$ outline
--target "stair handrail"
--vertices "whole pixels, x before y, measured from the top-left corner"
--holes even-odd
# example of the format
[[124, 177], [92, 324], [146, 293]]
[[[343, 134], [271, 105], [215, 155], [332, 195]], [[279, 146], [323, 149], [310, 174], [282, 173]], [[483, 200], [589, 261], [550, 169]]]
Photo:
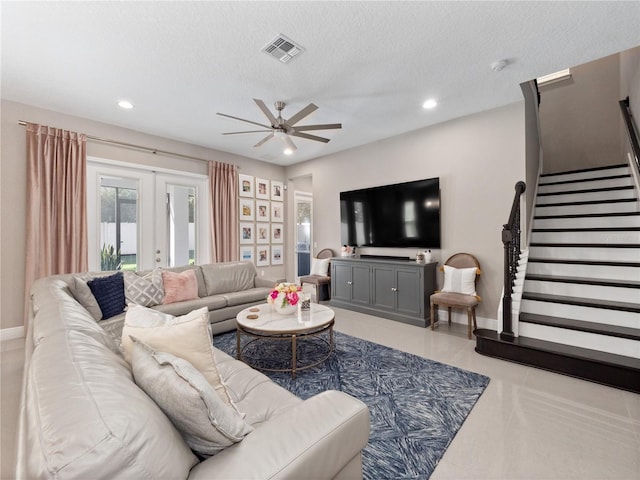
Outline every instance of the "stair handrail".
[[515, 186], [515, 194], [509, 218], [507, 223], [503, 225], [502, 236], [502, 240], [504, 247], [504, 290], [502, 310], [503, 320], [502, 331], [500, 335], [503, 340], [512, 340], [514, 337], [512, 325], [512, 295], [516, 277], [518, 263], [521, 252], [521, 237], [520, 216], [521, 195], [526, 191], [526, 185], [524, 181], [518, 181]]
[[631, 113], [629, 97], [628, 96], [624, 99], [619, 101], [619, 103], [629, 139], [637, 171], [640, 175], [640, 143], [636, 129], [634, 125], [633, 117]]

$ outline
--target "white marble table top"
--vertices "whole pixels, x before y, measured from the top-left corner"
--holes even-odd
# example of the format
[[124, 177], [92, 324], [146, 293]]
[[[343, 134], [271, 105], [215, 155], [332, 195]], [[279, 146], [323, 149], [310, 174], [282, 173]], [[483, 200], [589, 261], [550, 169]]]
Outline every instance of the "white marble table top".
[[[283, 315], [276, 312], [270, 304], [266, 303], [260, 305], [249, 307], [239, 312], [236, 318], [239, 325], [242, 329], [251, 330], [268, 334], [295, 333], [300, 333], [321, 328], [329, 324], [333, 321], [335, 316], [334, 311], [329, 308], [319, 304], [311, 303], [310, 310], [303, 311], [299, 307], [295, 313], [288, 315]], [[247, 318], [255, 315], [259, 318]]]

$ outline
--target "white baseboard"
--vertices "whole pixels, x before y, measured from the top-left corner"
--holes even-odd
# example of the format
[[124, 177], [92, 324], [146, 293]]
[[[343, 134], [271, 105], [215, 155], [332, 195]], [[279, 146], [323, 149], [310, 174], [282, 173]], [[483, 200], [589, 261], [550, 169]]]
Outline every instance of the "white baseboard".
[[[498, 324], [497, 319], [476, 316], [476, 320], [478, 328], [488, 329], [497, 331]], [[457, 312], [454, 310], [451, 315], [452, 323], [456, 323], [466, 325], [468, 324], [468, 320], [466, 312]], [[439, 322], [447, 322], [448, 317], [448, 313], [446, 309], [439, 309], [437, 316]]]
[[4, 341], [19, 338], [23, 338], [25, 335], [25, 330], [23, 325], [19, 327], [14, 327], [10, 328], [0, 329], [0, 341]]

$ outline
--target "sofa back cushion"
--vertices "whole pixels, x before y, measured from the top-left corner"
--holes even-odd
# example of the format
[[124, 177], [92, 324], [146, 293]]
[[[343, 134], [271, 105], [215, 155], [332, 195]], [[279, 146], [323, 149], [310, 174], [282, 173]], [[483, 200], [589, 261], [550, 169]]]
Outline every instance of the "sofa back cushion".
[[201, 266], [207, 291], [207, 295], [213, 295], [246, 290], [255, 287], [255, 278], [257, 274], [254, 263], [246, 261], [240, 261], [238, 262], [225, 262], [205, 265]]

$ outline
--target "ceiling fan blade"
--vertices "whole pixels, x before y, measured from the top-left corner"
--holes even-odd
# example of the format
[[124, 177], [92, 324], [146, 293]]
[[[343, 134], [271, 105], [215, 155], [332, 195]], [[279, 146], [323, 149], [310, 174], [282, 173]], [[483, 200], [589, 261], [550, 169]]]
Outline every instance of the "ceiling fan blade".
[[271, 112], [263, 101], [258, 99], [253, 99], [254, 101], [268, 119], [272, 126], [276, 126], [277, 124], [277, 120], [273, 114]]
[[280, 137], [287, 147], [293, 151], [297, 150], [297, 148], [296, 146], [288, 135], [284, 135]]
[[257, 133], [268, 132], [271, 130], [256, 130], [254, 131], [248, 131], [230, 132], [222, 133], [222, 135], [233, 135], [238, 134], [253, 133]]
[[233, 119], [252, 124], [260, 126], [269, 129], [273, 128], [270, 126], [272, 125], [266, 125], [256, 122], [248, 120], [233, 116], [221, 113], [217, 113], [217, 115]]
[[256, 144], [255, 143], [254, 147], [258, 147], [260, 146], [269, 140], [274, 137], [274, 133], [272, 131], [270, 134], [265, 137], [260, 141]]
[[299, 132], [302, 131], [317, 130], [336, 129], [340, 129], [342, 128], [342, 124], [338, 123], [334, 124], [320, 124], [314, 125], [298, 126], [294, 127], [294, 130]]
[[315, 111], [318, 107], [312, 103], [311, 103], [305, 107], [297, 113], [288, 119], [286, 123], [292, 127], [296, 123]]
[[293, 136], [294, 136], [311, 140], [318, 141], [325, 143], [327, 143], [331, 140], [329, 139], [313, 135], [307, 134], [300, 132], [293, 132], [289, 134]]

